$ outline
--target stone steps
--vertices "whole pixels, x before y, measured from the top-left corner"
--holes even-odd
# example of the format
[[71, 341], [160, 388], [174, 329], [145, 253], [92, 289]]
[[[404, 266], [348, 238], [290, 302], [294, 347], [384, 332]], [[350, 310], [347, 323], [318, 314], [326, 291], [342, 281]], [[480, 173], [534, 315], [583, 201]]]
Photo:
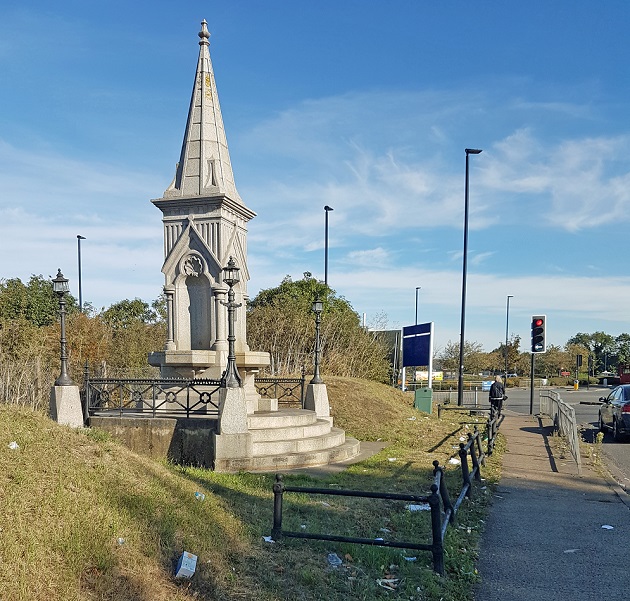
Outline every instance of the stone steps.
[[351, 459], [359, 454], [360, 442], [353, 438], [347, 437], [342, 445], [328, 449], [305, 453], [296, 453], [277, 455], [268, 455], [254, 456], [254, 458], [226, 460], [224, 464], [224, 470], [230, 472], [246, 471], [255, 472], [268, 472], [326, 465]]
[[253, 443], [253, 457], [244, 463], [237, 459], [233, 460], [227, 470], [268, 471], [325, 465], [350, 459], [358, 455], [360, 443], [356, 439], [346, 438], [344, 430], [332, 427], [331, 419], [318, 419], [315, 412], [301, 409], [282, 409], [274, 412], [257, 412], [248, 416], [248, 425]]

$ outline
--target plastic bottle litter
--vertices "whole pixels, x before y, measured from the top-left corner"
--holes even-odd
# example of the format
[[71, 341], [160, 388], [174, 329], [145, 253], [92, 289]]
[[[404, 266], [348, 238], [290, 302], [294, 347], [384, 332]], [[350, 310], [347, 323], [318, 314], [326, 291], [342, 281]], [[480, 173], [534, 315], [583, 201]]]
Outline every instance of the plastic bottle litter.
[[198, 501], [204, 501], [205, 499], [205, 494], [197, 491], [197, 492], [194, 493], [195, 497]]

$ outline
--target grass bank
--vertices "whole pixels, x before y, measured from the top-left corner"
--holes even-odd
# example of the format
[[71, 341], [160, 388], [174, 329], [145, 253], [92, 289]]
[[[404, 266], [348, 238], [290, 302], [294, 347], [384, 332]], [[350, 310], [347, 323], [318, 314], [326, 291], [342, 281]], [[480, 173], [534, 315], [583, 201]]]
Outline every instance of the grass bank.
[[[263, 541], [272, 525], [272, 475], [248, 474], [222, 475], [203, 470], [158, 464], [135, 454], [96, 431], [77, 432], [59, 426], [41, 414], [9, 407], [0, 407], [0, 565], [0, 598], [18, 601], [63, 600], [161, 601], [166, 600], [348, 600], [396, 598], [427, 601], [471, 599], [468, 591], [477, 578], [475, 567], [477, 548], [492, 484], [498, 478], [498, 452], [482, 472], [489, 487], [464, 504], [455, 527], [449, 529], [446, 542], [446, 575], [441, 579], [431, 571], [431, 553], [291, 539], [276, 544]], [[338, 474], [315, 479], [307, 474], [286, 475], [285, 481], [293, 485], [425, 493], [430, 485], [433, 459], [446, 466], [460, 439], [473, 424], [461, 423], [456, 414], [441, 420], [413, 410], [411, 396], [373, 382], [330, 377], [327, 381], [335, 423], [357, 438], [389, 442], [381, 453]], [[405, 503], [337, 497], [285, 496], [286, 529], [429, 542], [429, 517], [427, 512], [408, 512]], [[172, 576], [177, 558], [185, 550], [199, 555], [197, 570], [191, 581], [175, 581]], [[447, 470], [453, 491], [457, 487], [455, 468]], [[327, 556], [335, 553], [343, 564], [332, 568]], [[383, 579], [393, 581], [394, 591], [383, 588]], [[194, 497], [196, 490], [205, 494], [203, 502]]]

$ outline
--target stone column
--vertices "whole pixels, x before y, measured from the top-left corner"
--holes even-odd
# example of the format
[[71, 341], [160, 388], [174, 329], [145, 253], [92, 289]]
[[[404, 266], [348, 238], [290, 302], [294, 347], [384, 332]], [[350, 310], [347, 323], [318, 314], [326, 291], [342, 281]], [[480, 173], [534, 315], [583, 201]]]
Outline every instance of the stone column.
[[164, 286], [164, 292], [166, 297], [167, 311], [167, 333], [166, 350], [176, 350], [176, 346], [174, 340], [174, 317], [173, 304], [175, 289], [170, 286]]
[[213, 345], [213, 350], [222, 351], [228, 351], [228, 346], [226, 329], [227, 321], [227, 313], [225, 307], [222, 302], [226, 302], [227, 288], [223, 286], [215, 286], [213, 289], [213, 296], [215, 303], [215, 330], [216, 334], [215, 341]]

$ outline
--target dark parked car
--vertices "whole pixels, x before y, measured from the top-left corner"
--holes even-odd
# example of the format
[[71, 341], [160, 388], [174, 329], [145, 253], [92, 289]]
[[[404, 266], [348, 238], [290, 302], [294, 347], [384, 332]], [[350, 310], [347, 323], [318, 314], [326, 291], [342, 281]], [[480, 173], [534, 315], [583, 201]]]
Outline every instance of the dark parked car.
[[618, 386], [611, 390], [607, 397], [599, 397], [602, 404], [599, 409], [599, 427], [602, 432], [608, 429], [612, 430], [613, 437], [618, 442], [630, 434], [630, 383]]

